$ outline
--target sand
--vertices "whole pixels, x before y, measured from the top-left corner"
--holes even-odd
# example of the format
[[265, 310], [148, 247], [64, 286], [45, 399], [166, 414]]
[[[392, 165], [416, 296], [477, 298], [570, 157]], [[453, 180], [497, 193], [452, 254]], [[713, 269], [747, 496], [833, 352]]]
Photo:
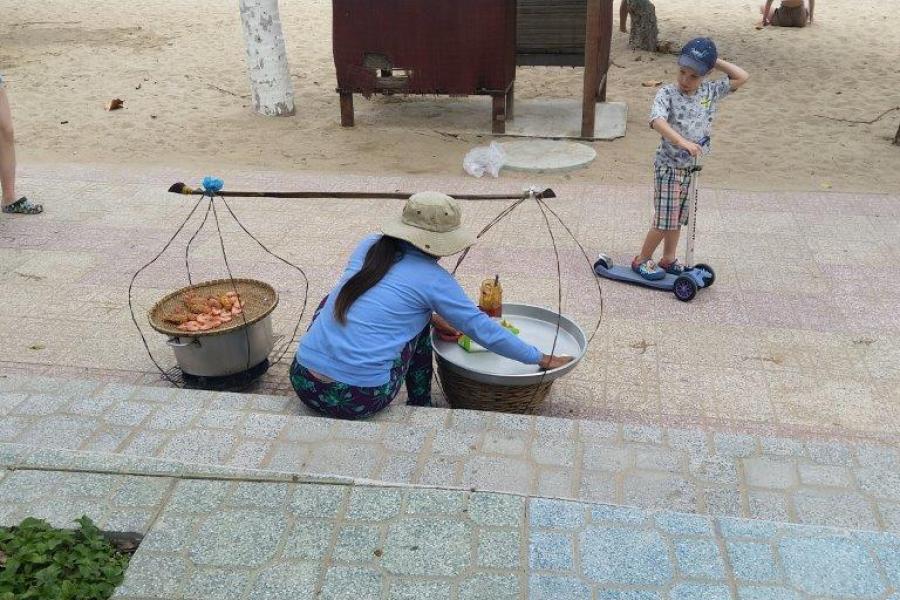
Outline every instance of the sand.
[[[490, 142], [487, 99], [482, 99], [485, 134], [444, 135], [448, 126], [438, 110], [412, 128], [392, 121], [391, 115], [416, 98], [357, 100], [358, 120], [354, 129], [341, 129], [331, 49], [331, 3], [327, 0], [293, 0], [280, 3], [297, 102], [295, 118], [266, 118], [251, 114], [237, 2], [216, 0], [51, 0], [47, 2], [0, 0], [0, 71], [5, 74], [13, 108], [20, 162], [128, 163], [183, 166], [187, 172], [203, 169], [225, 174], [239, 167], [375, 173], [462, 175], [462, 157], [470, 148]], [[718, 42], [722, 56], [746, 68], [753, 75], [749, 85], [723, 104], [713, 134], [715, 150], [707, 163], [703, 185], [735, 189], [868, 191], [887, 192], [900, 190], [900, 147], [890, 145], [900, 121], [898, 110], [871, 124], [851, 124], [832, 119], [867, 120], [900, 103], [900, 34], [893, 1], [825, 0], [819, 3], [816, 25], [807, 29], [756, 29], [758, 6], [743, 0], [662, 0], [657, 3], [661, 39], [680, 43], [698, 34], [710, 35]], [[615, 32], [608, 99], [628, 103], [629, 118], [626, 138], [593, 144], [599, 158], [588, 169], [543, 178], [602, 183], [649, 183], [649, 164], [658, 138], [645, 124], [654, 89], [640, 85], [647, 80], [671, 81], [676, 71], [674, 57], [628, 50], [627, 35]], [[580, 96], [582, 70], [563, 68], [518, 68], [518, 99]], [[115, 97], [125, 100], [125, 110], [105, 112], [106, 102]], [[503, 174], [513, 182], [522, 175]]]

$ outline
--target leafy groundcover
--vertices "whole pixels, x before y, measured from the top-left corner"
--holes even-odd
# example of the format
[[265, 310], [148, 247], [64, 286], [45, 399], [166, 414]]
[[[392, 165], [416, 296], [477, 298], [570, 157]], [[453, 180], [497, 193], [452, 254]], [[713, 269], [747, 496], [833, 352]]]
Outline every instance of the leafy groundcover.
[[121, 550], [106, 538], [88, 517], [84, 516], [77, 521], [80, 527], [74, 530], [55, 529], [40, 519], [27, 518], [16, 527], [0, 529], [0, 600], [106, 600], [111, 596], [115, 587], [121, 583], [130, 557], [136, 547], [133, 542], [120, 543]]

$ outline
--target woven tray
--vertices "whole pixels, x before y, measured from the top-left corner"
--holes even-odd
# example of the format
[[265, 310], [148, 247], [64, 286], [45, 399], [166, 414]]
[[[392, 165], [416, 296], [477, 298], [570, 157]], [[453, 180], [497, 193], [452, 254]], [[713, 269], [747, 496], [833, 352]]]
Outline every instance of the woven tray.
[[[199, 337], [220, 335], [234, 331], [257, 322], [269, 315], [278, 304], [278, 294], [272, 286], [257, 280], [242, 278], [233, 279], [220, 279], [196, 284], [182, 288], [167, 295], [156, 303], [148, 312], [149, 323], [156, 331], [170, 336], [187, 337]], [[178, 329], [176, 325], [164, 321], [163, 316], [173, 313], [176, 308], [185, 308], [181, 297], [188, 292], [194, 292], [204, 297], [221, 295], [236, 290], [243, 304], [243, 314], [234, 317], [231, 322], [207, 331], [188, 332]]]
[[540, 383], [512, 386], [485, 383], [464, 377], [447, 367], [447, 360], [438, 355], [437, 360], [438, 373], [443, 390], [449, 403], [453, 408], [464, 409], [497, 411], [515, 413], [534, 413], [547, 395], [554, 380], [548, 380]]

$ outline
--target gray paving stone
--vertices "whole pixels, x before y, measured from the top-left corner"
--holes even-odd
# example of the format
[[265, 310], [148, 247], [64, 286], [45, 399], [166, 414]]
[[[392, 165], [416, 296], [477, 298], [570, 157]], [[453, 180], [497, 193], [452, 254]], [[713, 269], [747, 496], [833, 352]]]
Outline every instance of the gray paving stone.
[[111, 453], [115, 452], [121, 447], [132, 432], [131, 428], [123, 427], [108, 427], [106, 431], [99, 432], [91, 440], [81, 447], [81, 451]]
[[484, 440], [482, 446], [482, 451], [486, 453], [503, 455], [520, 456], [524, 454], [528, 444], [528, 439], [524, 433], [505, 430], [488, 430], [484, 435]]
[[449, 428], [461, 431], [475, 432], [476, 433], [488, 429], [491, 422], [491, 414], [485, 411], [459, 410], [453, 410], [450, 414], [450, 419]]
[[581, 475], [581, 479], [579, 483], [578, 497], [586, 501], [614, 503], [617, 499], [617, 487], [615, 474], [607, 471], [600, 471], [584, 470]]
[[380, 439], [382, 431], [381, 425], [375, 422], [368, 420], [359, 420], [355, 421], [339, 420], [333, 424], [333, 432], [332, 437], [340, 439], [351, 440], [357, 440], [376, 441]]
[[850, 471], [847, 467], [828, 465], [809, 464], [801, 463], [799, 466], [800, 482], [806, 485], [812, 485], [836, 487], [851, 487], [852, 482]]
[[147, 423], [147, 427], [151, 429], [176, 430], [187, 428], [191, 423], [202, 411], [202, 407], [192, 404], [173, 404], [159, 407]]
[[537, 531], [531, 531], [529, 545], [529, 568], [537, 570], [569, 571], [573, 569], [574, 563], [574, 551], [572, 534], [567, 532]]
[[748, 494], [749, 516], [754, 519], [785, 522], [793, 520], [790, 514], [787, 497], [783, 493], [754, 490], [751, 490]]
[[388, 596], [388, 600], [420, 600], [424, 599], [433, 600], [451, 600], [453, 590], [450, 582], [423, 581], [413, 579], [395, 578], [391, 584]]
[[855, 472], [860, 488], [864, 491], [876, 497], [895, 500], [900, 499], [900, 471], [890, 471], [878, 468], [867, 467], [859, 469]]
[[493, 494], [476, 492], [471, 495], [469, 501], [468, 516], [474, 523], [483, 526], [505, 527], [503, 526], [518, 527], [523, 523], [525, 518], [525, 500], [519, 497], [501, 494]]
[[[21, 401], [11, 408], [7, 409], [7, 414], [31, 416], [40, 416], [53, 414], [59, 411], [70, 401], [70, 398], [63, 396], [58, 396], [47, 394], [33, 394], [28, 397], [27, 401]], [[0, 394], [0, 412], [3, 408], [3, 398]]]
[[152, 523], [156, 514], [156, 510], [144, 509], [115, 509], [107, 514], [98, 524], [105, 531], [143, 533], [147, 531]]
[[214, 511], [222, 505], [230, 490], [228, 482], [196, 480], [182, 480], [177, 482], [170, 498], [166, 506], [166, 511], [182, 513], [206, 513]]
[[661, 428], [653, 426], [630, 424], [624, 424], [622, 427], [623, 439], [628, 442], [638, 442], [650, 444], [662, 444], [663, 438], [663, 432]]
[[279, 541], [288, 529], [287, 520], [279, 513], [240, 510], [223, 512], [211, 515], [201, 526], [195, 539], [190, 547], [190, 558], [195, 564], [218, 567], [235, 567], [260, 566], [274, 558]]
[[886, 574], [890, 584], [896, 588], [900, 588], [900, 545], [890, 547], [886, 546], [878, 547], [874, 550], [879, 561]]
[[716, 432], [713, 437], [715, 448], [715, 454], [734, 458], [741, 457], [748, 457], [757, 452], [757, 442], [756, 438], [750, 435], [720, 432]]
[[132, 558], [125, 572], [125, 577], [121, 586], [117, 588], [113, 597], [172, 598], [177, 597], [181, 583], [188, 571], [187, 561], [176, 555], [157, 555], [138, 551]]
[[798, 478], [796, 466], [794, 462], [763, 457], [745, 458], [743, 464], [747, 484], [752, 487], [768, 488], [782, 490], [790, 488], [798, 484]]
[[551, 528], [574, 529], [579, 528], [584, 525], [585, 521], [586, 506], [578, 503], [559, 500], [540, 498], [532, 498], [528, 505], [531, 526], [539, 528]]
[[703, 498], [707, 513], [713, 516], [742, 516], [741, 499], [741, 495], [738, 490], [720, 487], [707, 487], [703, 489]]
[[418, 460], [415, 455], [407, 454], [398, 454], [388, 456], [380, 473], [378, 479], [388, 482], [397, 483], [413, 483], [418, 466]]
[[[137, 388], [131, 396], [131, 400], [164, 404], [170, 402], [176, 394], [176, 390], [170, 387], [147, 386], [145, 385]], [[190, 394], [191, 390], [178, 390], [179, 393], [188, 395], [187, 398], [196, 398]]]
[[738, 588], [738, 600], [802, 600], [801, 596], [796, 592], [784, 587], [762, 586], [742, 586]]
[[155, 456], [168, 440], [170, 436], [170, 433], [155, 431], [144, 431], [138, 430], [131, 439], [126, 442], [127, 444], [122, 452], [125, 454], [139, 456]]
[[674, 473], [679, 473], [682, 469], [682, 456], [681, 452], [661, 448], [657, 449], [635, 450], [635, 468], [647, 470], [664, 471]]
[[737, 466], [735, 460], [726, 457], [718, 456], [691, 459], [689, 463], [689, 471], [692, 476], [703, 482], [733, 486], [738, 483], [738, 475]]
[[726, 545], [734, 576], [741, 582], [762, 583], [778, 583], [780, 579], [775, 563], [772, 547], [768, 543], [740, 542], [729, 541]]
[[277, 563], [260, 572], [250, 588], [248, 600], [298, 600], [304, 598], [313, 598], [318, 577], [319, 565], [315, 563]]
[[534, 430], [536, 438], [547, 440], [553, 439], [558, 441], [569, 440], [574, 440], [578, 421], [571, 419], [544, 417], [538, 417], [535, 422], [535, 426]]
[[193, 573], [185, 587], [184, 596], [185, 600], [240, 600], [249, 582], [249, 574], [235, 571], [231, 569], [203, 569]]
[[520, 554], [521, 538], [518, 530], [483, 530], [479, 533], [478, 560], [478, 566], [500, 569], [518, 569], [520, 565]]
[[529, 581], [529, 600], [558, 600], [564, 598], [568, 600], [592, 600], [592, 594], [591, 589], [578, 579], [573, 577], [569, 577], [531, 574]]
[[357, 478], [372, 478], [378, 464], [380, 452], [378, 446], [372, 444], [358, 443], [351, 445], [334, 441], [319, 443], [313, 448], [307, 467], [308, 473], [331, 474]]
[[26, 514], [46, 521], [56, 528], [71, 528], [75, 526], [75, 522], [83, 515], [87, 516], [98, 525], [102, 524], [104, 510], [104, 506], [93, 499], [64, 497], [44, 497], [28, 504], [24, 507]]
[[102, 388], [95, 392], [94, 396], [98, 398], [111, 400], [115, 402], [127, 400], [139, 390], [138, 386], [128, 384], [114, 383], [108, 383]]
[[0, 442], [9, 442], [13, 441], [24, 433], [30, 426], [33, 419], [26, 417], [16, 417], [4, 416], [0, 421]]
[[574, 484], [574, 475], [571, 469], [563, 467], [558, 468], [539, 468], [537, 474], [537, 489], [532, 491], [532, 495], [543, 497], [566, 498], [574, 497], [575, 493], [573, 488]]
[[518, 577], [511, 575], [498, 575], [485, 573], [466, 578], [460, 583], [458, 600], [481, 600], [488, 598], [499, 600], [519, 600], [522, 586]]
[[169, 442], [160, 454], [161, 457], [178, 460], [183, 460], [194, 463], [221, 464], [237, 442], [233, 434], [222, 431], [195, 429], [197, 430], [183, 431], [174, 433]]
[[552, 440], [538, 439], [533, 442], [530, 451], [531, 456], [534, 461], [541, 465], [552, 465], [570, 467], [574, 466], [577, 452], [577, 442], [568, 439], [564, 440]]
[[639, 585], [643, 586], [664, 585], [670, 582], [673, 576], [666, 545], [661, 536], [654, 531], [619, 528], [602, 528], [588, 527], [579, 536], [579, 545], [581, 552], [581, 568], [584, 576], [594, 582], [619, 585]]
[[633, 466], [633, 454], [629, 449], [617, 446], [606, 446], [594, 444], [585, 444], [583, 454], [583, 464], [585, 469], [609, 471], [623, 471]]
[[318, 561], [324, 557], [330, 545], [333, 527], [333, 522], [325, 520], [297, 520], [287, 537], [282, 556], [287, 559], [313, 560]]
[[597, 523], [610, 522], [615, 523], [635, 525], [643, 525], [647, 519], [647, 512], [638, 508], [623, 506], [605, 505], [601, 504], [592, 506], [590, 511], [592, 523]]
[[102, 413], [101, 417], [103, 421], [111, 425], [126, 426], [136, 426], [146, 419], [154, 409], [154, 407], [145, 403], [131, 402], [126, 401], [119, 403]]
[[0, 392], [0, 415], [7, 415], [16, 412], [13, 409], [27, 398], [28, 398], [28, 395], [23, 393]]
[[193, 536], [194, 528], [198, 522], [198, 518], [189, 515], [169, 514], [162, 514], [157, 520], [141, 542], [140, 546], [142, 550], [156, 553], [173, 552], [178, 552], [187, 545]]
[[[270, 442], [258, 441], [241, 441], [237, 446], [227, 461], [228, 465], [250, 468], [261, 468], [264, 463], [267, 456], [272, 449], [272, 445]], [[273, 465], [272, 468], [279, 469], [280, 465]]]
[[821, 538], [786, 538], [779, 541], [778, 547], [789, 583], [798, 590], [813, 595], [864, 598], [876, 597], [887, 592], [886, 587], [871, 556], [864, 547], [849, 539], [838, 537], [823, 537]]
[[861, 444], [856, 447], [856, 453], [858, 461], [862, 466], [880, 467], [885, 469], [900, 470], [900, 452], [895, 448], [890, 446], [870, 444]]
[[536, 417], [529, 415], [524, 415], [504, 413], [494, 413], [492, 416], [492, 428], [524, 432], [531, 432], [535, 425]]
[[[206, 401], [206, 393], [197, 397], [197, 404], [206, 406], [209, 409], [246, 411], [252, 408], [252, 400], [251, 395], [231, 392], [221, 392]], [[188, 398], [182, 397], [183, 401]]]
[[[98, 419], [73, 415], [44, 417], [34, 422], [23, 435], [23, 439], [27, 439], [30, 445], [43, 448], [56, 448], [76, 450], [91, 438], [93, 434], [99, 427]], [[4, 418], [4, 422], [10, 418]]]
[[808, 490], [799, 492], [794, 495], [794, 501], [800, 521], [804, 523], [825, 525], [858, 529], [873, 529], [877, 528], [876, 516], [870, 501], [860, 494], [821, 490]]
[[671, 600], [731, 600], [732, 596], [729, 588], [724, 585], [718, 585], [694, 583], [679, 583], [671, 590]]
[[710, 450], [710, 446], [706, 432], [692, 429], [669, 429], [667, 432], [668, 443], [671, 448], [686, 452], [689, 457], [694, 458], [700, 458], [708, 455]]
[[225, 507], [238, 507], [274, 509], [284, 507], [290, 491], [289, 485], [285, 483], [253, 482], [237, 482], [230, 496], [225, 503]]
[[891, 503], [883, 501], [878, 504], [878, 508], [885, 526], [888, 530], [900, 533], [900, 503]]
[[613, 440], [619, 437], [620, 426], [615, 423], [600, 421], [587, 420], [578, 422], [579, 437], [587, 443], [592, 443], [601, 440]]
[[777, 531], [777, 527], [774, 523], [762, 521], [752, 521], [744, 519], [725, 517], [719, 517], [717, 520], [718, 527], [724, 537], [729, 538], [737, 538], [741, 537], [761, 539], [768, 539], [774, 536]]
[[468, 524], [458, 520], [445, 518], [428, 518], [410, 517], [391, 525], [387, 533], [382, 564], [384, 568], [397, 575], [459, 576], [470, 563], [474, 542], [471, 528]]
[[698, 494], [696, 484], [678, 475], [673, 475], [644, 472], [638, 472], [626, 476], [623, 487], [625, 504], [660, 510], [670, 510], [678, 512], [696, 512], [698, 503]]
[[400, 513], [400, 506], [403, 493], [398, 489], [352, 487], [350, 495], [349, 506], [346, 513], [346, 518], [350, 520], [379, 521], [389, 520]]
[[725, 578], [725, 568], [717, 543], [711, 539], [705, 540], [691, 539], [687, 540], [678, 540], [674, 541], [676, 560], [680, 571], [684, 577], [719, 580]]
[[337, 541], [332, 556], [334, 560], [344, 562], [366, 563], [375, 560], [376, 552], [381, 548], [380, 539], [380, 527], [375, 525], [345, 525], [339, 530]]
[[345, 495], [349, 491], [345, 487], [314, 484], [299, 484], [295, 490], [289, 506], [290, 512], [299, 518], [334, 518], [337, 514]]
[[458, 514], [466, 509], [468, 497], [466, 492], [447, 490], [424, 490], [409, 490], [406, 494], [406, 512], [410, 514], [438, 514], [447, 515]]
[[418, 453], [424, 446], [430, 431], [416, 427], [396, 424], [390, 427], [386, 430], [382, 438], [382, 442], [387, 449], [396, 452], [401, 452]]
[[142, 507], [157, 506], [163, 499], [172, 487], [173, 481], [167, 478], [145, 477], [128, 477], [112, 498], [119, 507]]
[[451, 484], [458, 484], [461, 478], [456, 474], [462, 470], [462, 465], [458, 463], [456, 458], [445, 456], [434, 456], [426, 460], [416, 477], [415, 483], [437, 486]]
[[335, 566], [330, 568], [326, 574], [324, 584], [319, 595], [319, 600], [381, 600], [383, 591], [383, 582], [378, 572], [373, 570], [356, 567], [349, 567]]
[[282, 415], [260, 414], [249, 414], [239, 433], [244, 437], [262, 439], [276, 439], [287, 427], [290, 420], [287, 416]]
[[231, 410], [209, 409], [202, 412], [195, 422], [196, 427], [212, 429], [221, 429], [232, 430], [238, 427], [245, 415], [243, 412]]
[[296, 416], [291, 419], [283, 437], [290, 441], [309, 443], [320, 441], [328, 438], [332, 423], [320, 417]]
[[793, 458], [800, 458], [807, 455], [806, 448], [802, 442], [789, 438], [769, 436], [762, 436], [760, 439], [763, 454]]
[[259, 441], [254, 443], [271, 445], [270, 456], [267, 461], [263, 458], [263, 462], [267, 470], [283, 471], [289, 473], [300, 473], [306, 471], [306, 466], [308, 463], [311, 452], [309, 447], [295, 443], [286, 443], [266, 441], [267, 442]]
[[466, 431], [440, 429], [435, 431], [432, 443], [432, 450], [436, 455], [455, 456], [460, 456], [467, 455], [477, 448], [478, 434]]
[[597, 600], [662, 600], [659, 592], [642, 590], [600, 590]]
[[31, 503], [44, 497], [50, 497], [54, 491], [65, 479], [63, 473], [43, 471], [16, 471], [7, 475], [0, 483], [0, 502], [17, 503]]
[[709, 517], [696, 515], [689, 515], [681, 513], [671, 513], [667, 512], [658, 514], [654, 517], [658, 527], [671, 534], [702, 535], [712, 536], [714, 534], [712, 522]]
[[530, 491], [531, 483], [535, 473], [535, 468], [531, 463], [514, 458], [487, 456], [476, 455], [464, 464], [463, 480], [466, 484], [479, 489], [526, 494]]
[[811, 459], [816, 462], [822, 464], [849, 466], [853, 466], [853, 459], [852, 454], [848, 446], [843, 443], [832, 441], [826, 442], [806, 442], [807, 451]]
[[60, 491], [64, 494], [74, 496], [105, 497], [109, 495], [119, 486], [123, 483], [121, 476], [110, 474], [86, 473], [71, 473], [61, 481]]
[[86, 416], [99, 416], [106, 412], [111, 405], [116, 401], [108, 398], [84, 397], [80, 397], [71, 401], [67, 409], [67, 413]]

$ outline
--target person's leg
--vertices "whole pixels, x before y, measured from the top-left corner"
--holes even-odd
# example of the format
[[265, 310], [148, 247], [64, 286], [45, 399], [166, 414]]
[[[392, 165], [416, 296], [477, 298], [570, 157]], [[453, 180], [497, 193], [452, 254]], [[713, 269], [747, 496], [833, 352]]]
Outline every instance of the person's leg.
[[619, 10], [619, 28], [622, 33], [627, 33], [627, 24], [626, 26], [628, 11], [629, 13], [628, 4], [628, 0], [621, 0]]
[[14, 143], [14, 134], [10, 107], [7, 95], [2, 83], [0, 83], [0, 185], [2, 185], [2, 205], [7, 206], [16, 200], [15, 189], [15, 173], [16, 165]]
[[408, 397], [407, 405], [418, 406], [432, 406], [431, 389], [433, 377], [433, 351], [431, 339], [431, 328], [429, 324], [408, 346], [407, 368], [404, 378]]
[[659, 262], [659, 267], [672, 275], [680, 275], [684, 270], [684, 266], [677, 261], [677, 250], [681, 227], [687, 224], [689, 213], [691, 175], [691, 171], [687, 169], [674, 169], [674, 180], [675, 190], [674, 197], [676, 201], [674, 212], [670, 221], [671, 228], [666, 232], [663, 255]]
[[665, 238], [666, 231], [653, 227], [647, 232], [647, 234], [639, 255], [636, 259], [640, 262], [651, 259], [659, 245]]

